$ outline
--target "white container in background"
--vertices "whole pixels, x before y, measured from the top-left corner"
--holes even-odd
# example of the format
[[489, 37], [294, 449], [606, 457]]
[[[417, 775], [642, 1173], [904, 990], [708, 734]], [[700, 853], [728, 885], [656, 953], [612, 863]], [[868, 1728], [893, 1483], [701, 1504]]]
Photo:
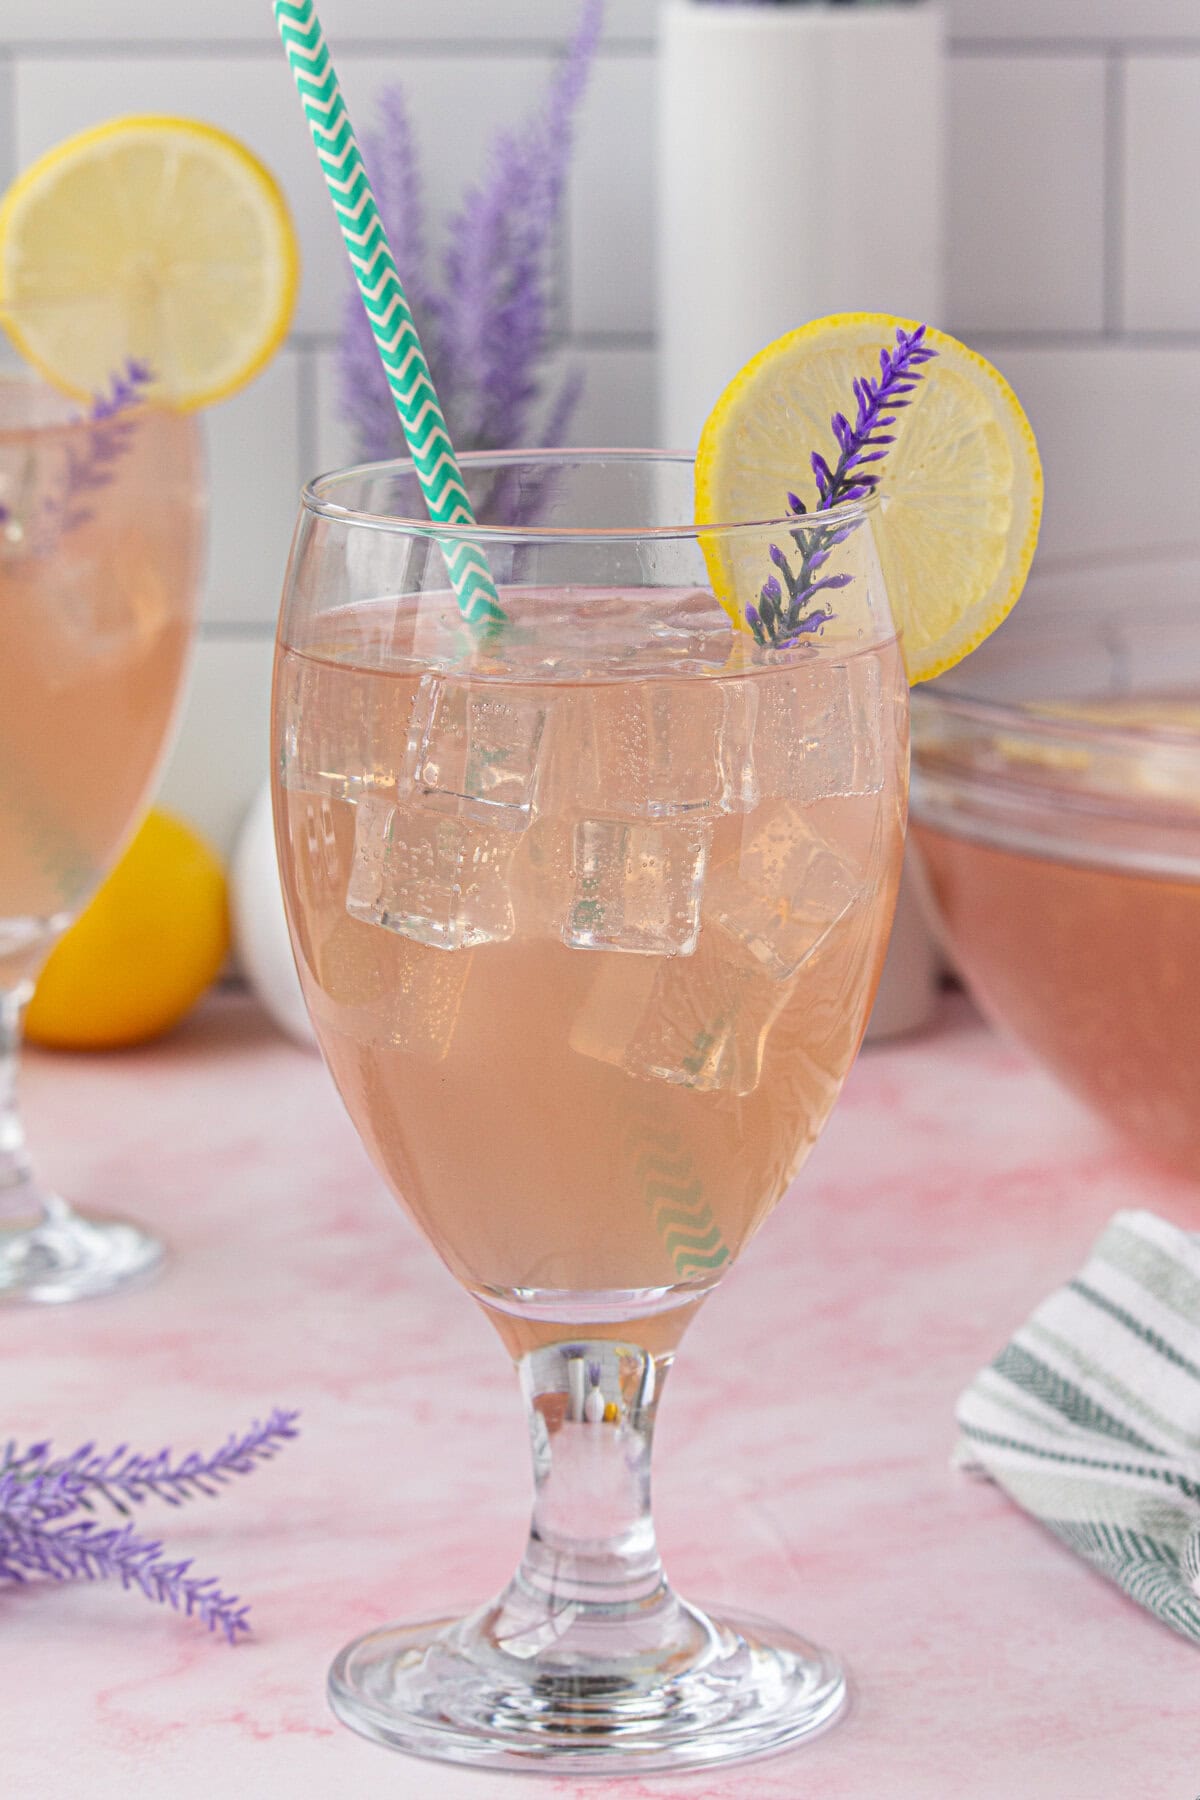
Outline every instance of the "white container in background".
[[[941, 8], [927, 0], [889, 5], [715, 5], [702, 0], [664, 0], [659, 61], [657, 304], [660, 351], [660, 444], [693, 447], [713, 403], [738, 369], [771, 340], [815, 317], [842, 311], [877, 311], [939, 323], [943, 304], [945, 33]], [[939, 959], [906, 882], [868, 1036], [892, 1036], [925, 1023], [935, 1005]], [[804, 444], [798, 454], [805, 471], [810, 449], [830, 447]]]
[[662, 442], [670, 447], [694, 445], [712, 404], [736, 370], [769, 341], [813, 318], [839, 311], [881, 311], [939, 322], [943, 295], [944, 21], [939, 7], [922, 0], [886, 5], [715, 5], [702, 0], [664, 0], [659, 61], [659, 197], [656, 236]]

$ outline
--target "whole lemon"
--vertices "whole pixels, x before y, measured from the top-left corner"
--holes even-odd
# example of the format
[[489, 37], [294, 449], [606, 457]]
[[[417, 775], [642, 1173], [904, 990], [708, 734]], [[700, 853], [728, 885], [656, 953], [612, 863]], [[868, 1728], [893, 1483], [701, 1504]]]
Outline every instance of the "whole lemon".
[[123, 855], [78, 918], [59, 940], [42, 970], [26, 1013], [25, 1030], [30, 1041], [53, 1048], [92, 1050], [131, 1046], [159, 1036], [182, 1018], [218, 974], [230, 946], [225, 876], [219, 861], [207, 844], [183, 821], [157, 810], [150, 812]]

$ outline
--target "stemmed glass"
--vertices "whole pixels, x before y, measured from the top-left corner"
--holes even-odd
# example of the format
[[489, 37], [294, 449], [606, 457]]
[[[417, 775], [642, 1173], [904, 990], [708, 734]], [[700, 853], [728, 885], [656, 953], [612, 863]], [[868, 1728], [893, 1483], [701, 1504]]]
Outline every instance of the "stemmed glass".
[[474, 635], [455, 609], [444, 556], [458, 534], [425, 523], [411, 463], [380, 464], [321, 477], [304, 493], [281, 613], [274, 692], [273, 758], [278, 846], [296, 960], [321, 1048], [356, 1127], [398, 1199], [497, 1329], [517, 1368], [532, 1440], [536, 1499], [529, 1541], [513, 1582], [474, 1615], [373, 1630], [340, 1653], [329, 1679], [334, 1711], [366, 1736], [420, 1754], [489, 1766], [613, 1772], [709, 1764], [778, 1748], [828, 1724], [846, 1695], [838, 1663], [787, 1628], [707, 1614], [677, 1598], [663, 1575], [649, 1507], [650, 1448], [658, 1402], [682, 1332], [791, 1180], [826, 1119], [861, 1038], [885, 946], [900, 865], [907, 775], [906, 684], [875, 550], [876, 502], [839, 508], [825, 627], [773, 649], [736, 630], [714, 596], [743, 608], [772, 573], [771, 546], [818, 528], [803, 520], [695, 529], [688, 459], [633, 451], [466, 457], [466, 480], [508, 622]]
[[15, 1095], [21, 1016], [36, 974], [53, 944], [110, 868], [137, 821], [162, 752], [181, 685], [197, 592], [204, 514], [200, 441], [194, 420], [159, 406], [131, 403], [80, 417], [76, 405], [37, 380], [7, 373], [0, 380], [0, 1301], [60, 1302], [105, 1293], [149, 1275], [163, 1254], [157, 1240], [126, 1220], [80, 1216], [37, 1178], [27, 1152]]

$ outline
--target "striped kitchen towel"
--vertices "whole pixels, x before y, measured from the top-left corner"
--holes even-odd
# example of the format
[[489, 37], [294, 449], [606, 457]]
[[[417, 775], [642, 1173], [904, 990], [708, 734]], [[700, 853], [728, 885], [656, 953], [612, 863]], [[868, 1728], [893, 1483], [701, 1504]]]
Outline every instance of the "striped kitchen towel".
[[988, 1476], [1086, 1560], [1171, 1627], [1200, 1644], [1200, 1239], [1145, 1211], [1115, 1214], [1079, 1276], [1042, 1303], [990, 1366], [981, 1372], [960, 1399], [956, 1415], [962, 1434], [955, 1461]]

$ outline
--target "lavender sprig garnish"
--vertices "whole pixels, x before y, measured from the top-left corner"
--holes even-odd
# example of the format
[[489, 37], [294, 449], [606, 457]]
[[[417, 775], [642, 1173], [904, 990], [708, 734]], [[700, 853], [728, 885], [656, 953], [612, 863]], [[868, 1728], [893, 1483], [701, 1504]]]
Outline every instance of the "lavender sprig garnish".
[[[924, 365], [938, 354], [925, 341], [926, 327], [922, 324], [910, 333], [897, 326], [895, 350], [880, 348], [880, 377], [860, 376], [852, 383], [857, 410], [853, 424], [843, 412], [835, 413], [830, 423], [840, 451], [833, 468], [820, 452], [812, 452], [810, 462], [819, 498], [811, 513], [799, 495], [789, 491], [786, 504], [793, 517], [811, 517], [843, 503], [864, 499], [878, 487], [881, 476], [873, 466], [883, 461], [894, 438], [888, 429], [897, 423], [895, 412], [909, 405]], [[770, 545], [769, 554], [777, 573], [767, 578], [760, 591], [758, 605], [748, 604], [744, 615], [758, 644], [781, 647], [818, 630], [832, 618], [832, 611], [822, 606], [810, 611], [818, 593], [845, 587], [853, 579], [849, 574], [819, 575], [834, 547], [850, 536], [859, 521], [852, 520], [837, 526], [800, 527], [791, 534], [802, 561], [797, 572], [779, 545]]]
[[45, 554], [53, 550], [63, 533], [88, 522], [93, 515], [82, 497], [108, 486], [115, 477], [116, 466], [131, 447], [137, 424], [136, 410], [145, 400], [154, 376], [148, 365], [129, 358], [123, 371], [111, 375], [108, 391], [94, 395], [89, 411], [70, 422], [88, 427], [83, 448], [67, 437], [62, 457], [27, 455], [15, 481], [11, 500], [0, 500], [0, 552]]
[[174, 1507], [198, 1496], [214, 1497], [231, 1478], [247, 1474], [298, 1435], [296, 1412], [280, 1409], [207, 1456], [195, 1451], [176, 1461], [168, 1448], [144, 1457], [121, 1445], [105, 1455], [88, 1442], [68, 1456], [56, 1458], [50, 1442], [38, 1442], [22, 1450], [10, 1442], [0, 1453], [0, 1578], [23, 1582], [33, 1575], [65, 1580], [112, 1578], [223, 1633], [231, 1644], [249, 1630], [247, 1606], [221, 1590], [214, 1578], [193, 1576], [191, 1559], [173, 1562], [164, 1557], [162, 1541], [137, 1536], [132, 1524], [103, 1531], [94, 1519], [73, 1516], [103, 1501], [128, 1520], [131, 1508], [155, 1497]]
[[[417, 150], [402, 89], [392, 85], [380, 99], [380, 129], [363, 135], [363, 154], [454, 441], [463, 450], [492, 450], [560, 442], [582, 388], [578, 372], [568, 372], [544, 408], [540, 430], [535, 419], [546, 389], [546, 365], [552, 346], [552, 261], [578, 108], [587, 83], [604, 18], [604, 0], [583, 0], [579, 22], [541, 108], [520, 130], [501, 131], [492, 142], [484, 179], [470, 188], [450, 222], [438, 280], [429, 273], [423, 191]], [[337, 361], [340, 410], [354, 430], [359, 455], [374, 461], [404, 452], [402, 432], [359, 296], [351, 289], [343, 313]], [[515, 516], [514, 509], [530, 500], [528, 485], [519, 493], [511, 482], [489, 501], [490, 517]]]
[[95, 394], [87, 418], [89, 426], [86, 449], [81, 453], [70, 447], [67, 453], [67, 470], [63, 493], [54, 504], [60, 510], [63, 529], [70, 529], [84, 522], [92, 515], [78, 503], [80, 496], [108, 485], [114, 477], [114, 466], [129, 449], [136, 423], [128, 414], [146, 399], [146, 390], [155, 377], [146, 364], [131, 358], [126, 361], [125, 372], [111, 375], [109, 392]]

